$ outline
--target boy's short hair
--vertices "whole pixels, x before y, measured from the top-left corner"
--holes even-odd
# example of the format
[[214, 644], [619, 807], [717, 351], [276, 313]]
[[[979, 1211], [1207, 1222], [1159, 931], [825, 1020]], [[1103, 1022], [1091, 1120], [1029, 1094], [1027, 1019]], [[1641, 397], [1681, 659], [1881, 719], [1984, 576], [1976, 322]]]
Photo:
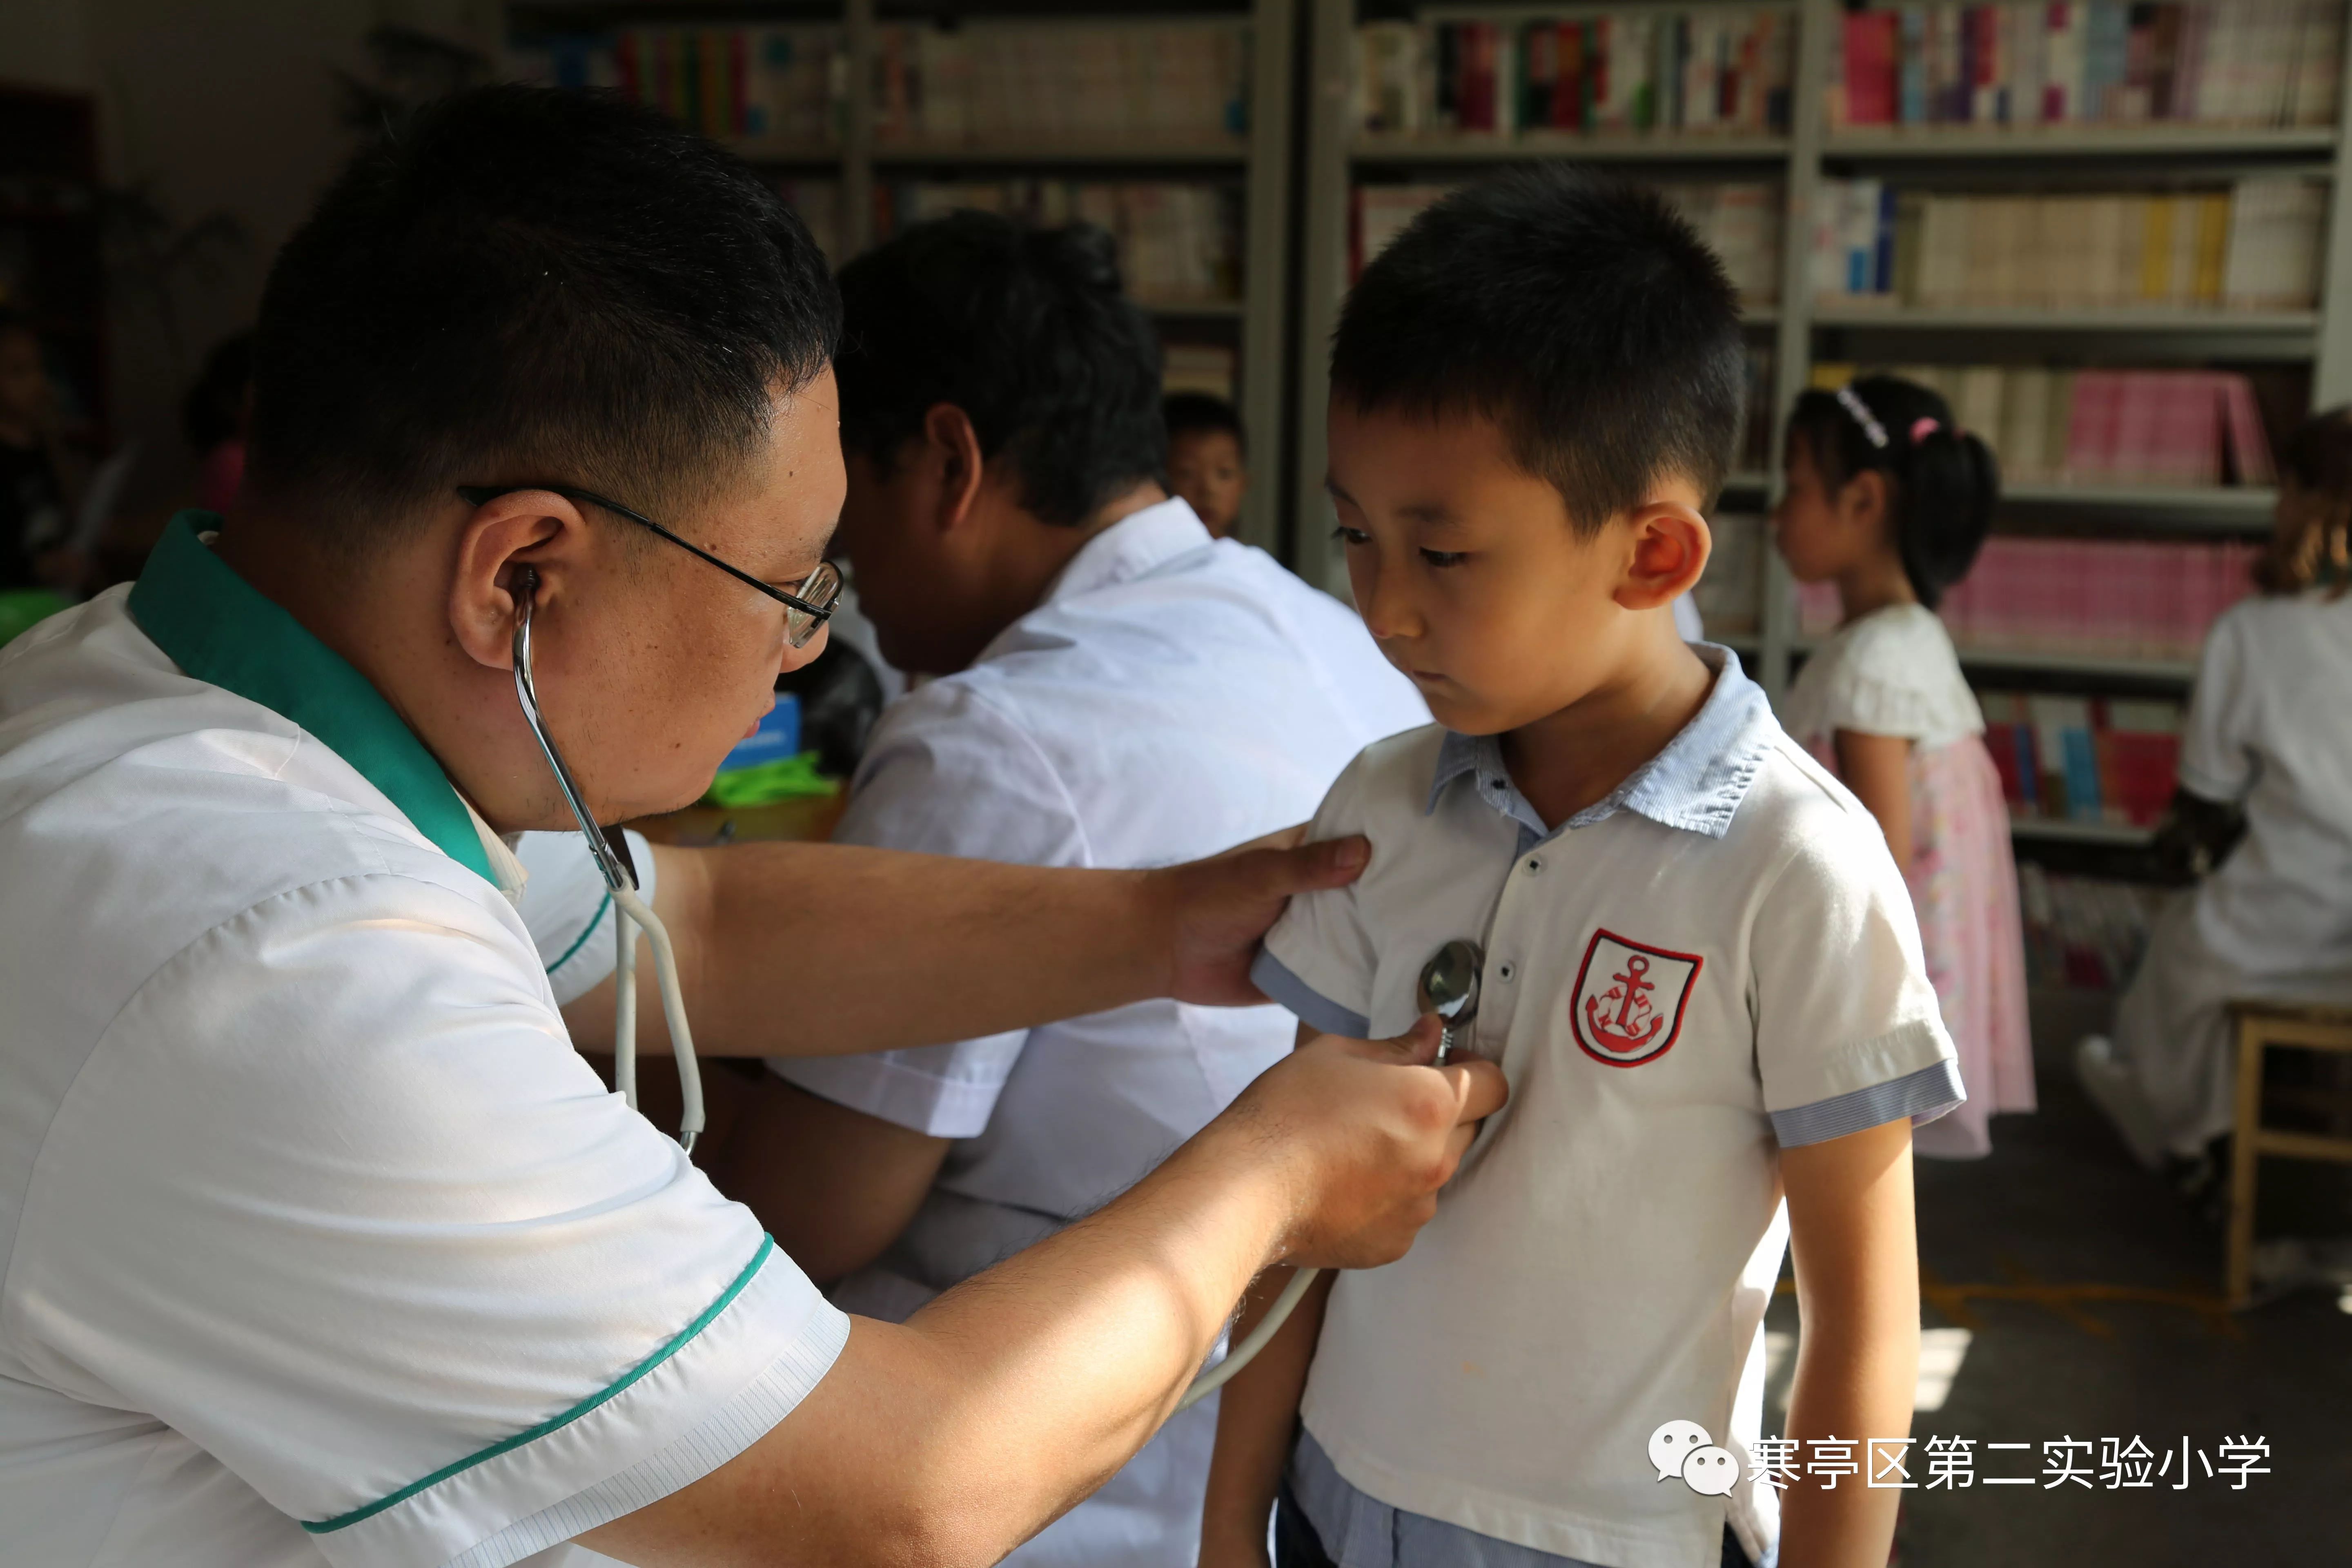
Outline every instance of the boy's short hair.
[[837, 371], [842, 392], [842, 444], [887, 473], [902, 447], [920, 433], [927, 410], [943, 402], [961, 409], [971, 421], [985, 458], [1005, 459], [1019, 475], [1022, 508], [1050, 525], [1079, 526], [1123, 492], [1162, 473], [1167, 447], [1160, 405], [1161, 355], [1150, 318], [1122, 294], [1111, 237], [1091, 225], [1027, 231], [1002, 216], [964, 210], [914, 226], [853, 261], [839, 274], [847, 326]]
[[259, 495], [299, 494], [315, 505], [339, 548], [359, 548], [460, 483], [568, 482], [651, 510], [722, 489], [768, 437], [774, 387], [797, 388], [822, 374], [838, 342], [839, 303], [821, 253], [792, 210], [741, 161], [656, 113], [605, 95], [503, 85], [457, 94], [426, 108], [354, 159], [278, 254], [263, 294], [254, 343], [248, 485]]
[[1239, 415], [1233, 404], [1216, 395], [1197, 392], [1180, 392], [1169, 395], [1163, 401], [1163, 419], [1169, 437], [1195, 433], [1223, 432], [1232, 436], [1237, 450], [1246, 457], [1246, 438]]
[[1344, 305], [1331, 352], [1332, 398], [1362, 412], [1486, 416], [1501, 425], [1522, 468], [1557, 487], [1579, 531], [1591, 531], [1643, 500], [1647, 487], [1664, 476], [1688, 478], [1711, 505], [1728, 469], [1739, 432], [1746, 375], [1737, 294], [1717, 258], [1664, 197], [1646, 188], [1549, 165], [1454, 192], [1423, 212], [1369, 266]]

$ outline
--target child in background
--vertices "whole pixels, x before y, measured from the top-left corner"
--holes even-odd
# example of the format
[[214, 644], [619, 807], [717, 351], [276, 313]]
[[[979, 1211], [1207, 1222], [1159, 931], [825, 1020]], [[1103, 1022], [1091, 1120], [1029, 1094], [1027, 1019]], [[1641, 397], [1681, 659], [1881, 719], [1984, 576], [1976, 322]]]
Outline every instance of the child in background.
[[[2095, 1037], [2077, 1047], [2077, 1068], [2086, 1089], [2150, 1169], [2169, 1159], [2186, 1195], [2200, 1199], [2217, 1189], [2225, 1164], [2211, 1151], [2234, 1121], [2233, 1059], [2225, 1002], [2242, 996], [2352, 1004], [2352, 409], [2338, 408], [2309, 419], [2282, 446], [2276, 531], [2255, 573], [2260, 594], [2226, 612], [2208, 635], [2185, 727], [2174, 817], [2162, 837], [2204, 837], [2189, 863], [2217, 868], [2158, 915], [2146, 955], [2119, 1004], [2114, 1042]], [[2242, 809], [2244, 837], [2228, 847]]]
[[1870, 376], [1837, 393], [1809, 391], [1796, 402], [1787, 435], [1786, 490], [1774, 519], [1776, 544], [1800, 583], [1834, 582], [1844, 616], [1839, 630], [1808, 657], [1783, 708], [1789, 731], [1838, 774], [1875, 816], [1909, 887], [1942, 1016], [1957, 1048], [1969, 1102], [1916, 1138], [1923, 1155], [1969, 1159], [1990, 1153], [1989, 1116], [2035, 1109], [2017, 883], [2000, 779], [1982, 740], [1984, 720], [1935, 606], [1945, 590], [1966, 575], [1989, 530], [1999, 482], [1992, 455], [1979, 437], [1958, 429], [1942, 397], [1895, 376]]
[[1190, 505], [1214, 539], [1229, 537], [1236, 526], [1247, 487], [1244, 436], [1237, 412], [1226, 400], [1204, 394], [1186, 392], [1171, 395], [1162, 403], [1168, 436], [1168, 475], [1171, 489]]
[[[1286, 1564], [1696, 1568], [1753, 1561], [1885, 1563], [1899, 1491], [1862, 1440], [1906, 1437], [1916, 1372], [1918, 1310], [1909, 1164], [1911, 1127], [1962, 1097], [1902, 882], [1868, 814], [1776, 723], [1762, 694], [1724, 648], [1684, 642], [1670, 607], [1705, 569], [1711, 504], [1739, 433], [1745, 374], [1736, 297], [1717, 261], [1657, 195], [1551, 166], [1454, 193], [1427, 210], [1365, 270], [1334, 335], [1328, 478], [1358, 609], [1384, 655], [1413, 679], [1440, 722], [1367, 748], [1325, 797], [1312, 835], [1367, 834], [1371, 863], [1352, 889], [1296, 899], [1268, 936], [1253, 977], [1311, 1032], [1400, 1033], [1426, 1007], [1417, 984], [1433, 954], [1474, 945], [1481, 997], [1453, 1047], [1498, 1060], [1513, 1088], [1407, 1257], [1383, 1268], [1320, 1278], [1261, 1355], [1225, 1386], [1204, 1518], [1203, 1568], [1264, 1564], [1273, 1509]], [[1773, 1468], [1760, 1440], [1763, 1313], [1791, 1242], [1803, 1330], [1785, 1438], [1845, 1438], [1880, 1486]], [[1244, 1323], [1286, 1283], [1276, 1269], [1254, 1289]]]

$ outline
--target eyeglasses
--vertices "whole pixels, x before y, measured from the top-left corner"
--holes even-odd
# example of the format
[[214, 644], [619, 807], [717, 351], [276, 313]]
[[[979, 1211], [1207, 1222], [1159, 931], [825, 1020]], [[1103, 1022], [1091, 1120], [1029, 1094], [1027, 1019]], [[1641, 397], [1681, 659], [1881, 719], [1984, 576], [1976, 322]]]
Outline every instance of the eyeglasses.
[[556, 484], [530, 484], [498, 487], [458, 486], [456, 492], [477, 507], [505, 495], [536, 490], [556, 494], [579, 503], [594, 506], [627, 519], [724, 572], [785, 606], [786, 642], [794, 649], [803, 647], [836, 610], [844, 584], [838, 570], [829, 562], [821, 563], [814, 572], [795, 584], [798, 593], [787, 592], [769, 584], [691, 542], [635, 510], [592, 492]]

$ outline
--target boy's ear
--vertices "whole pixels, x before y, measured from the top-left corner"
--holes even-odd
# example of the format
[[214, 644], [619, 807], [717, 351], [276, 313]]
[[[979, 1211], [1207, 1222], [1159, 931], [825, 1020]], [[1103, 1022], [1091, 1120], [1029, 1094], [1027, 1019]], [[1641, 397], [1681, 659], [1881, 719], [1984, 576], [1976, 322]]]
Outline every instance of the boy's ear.
[[1654, 501], [1638, 508], [1632, 515], [1632, 551], [1624, 576], [1614, 595], [1614, 601], [1627, 610], [1651, 610], [1668, 605], [1686, 592], [1700, 579], [1712, 549], [1709, 526], [1696, 510], [1678, 501]]

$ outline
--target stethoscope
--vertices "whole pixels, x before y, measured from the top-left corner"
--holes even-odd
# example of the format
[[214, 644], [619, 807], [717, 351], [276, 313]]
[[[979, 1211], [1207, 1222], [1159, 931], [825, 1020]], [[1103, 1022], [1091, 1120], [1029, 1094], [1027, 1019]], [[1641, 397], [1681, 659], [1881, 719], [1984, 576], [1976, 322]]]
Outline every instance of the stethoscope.
[[515, 683], [521, 710], [585, 838], [612, 900], [616, 931], [614, 1085], [631, 1109], [636, 1109], [635, 1062], [635, 931], [641, 928], [652, 946], [663, 1009], [671, 1037], [684, 1106], [677, 1142], [689, 1154], [705, 1123], [702, 1088], [670, 937], [661, 921], [641, 898], [625, 839], [617, 829], [607, 831], [597, 826], [571, 773], [544, 725], [533, 683], [531, 624], [538, 577], [533, 567], [519, 567], [515, 585], [520, 608], [511, 647]]
[[[1442, 1065], [1468, 1044], [1468, 1029], [1476, 1016], [1484, 953], [1478, 944], [1462, 938], [1445, 942], [1425, 963], [1417, 980], [1416, 993], [1417, 1014], [1435, 1013], [1444, 1026], [1436, 1060]], [[1249, 1363], [1275, 1336], [1321, 1270], [1315, 1268], [1297, 1269], [1267, 1314], [1244, 1340], [1231, 1349], [1223, 1360], [1196, 1378], [1175, 1407], [1180, 1413], [1219, 1388]]]

